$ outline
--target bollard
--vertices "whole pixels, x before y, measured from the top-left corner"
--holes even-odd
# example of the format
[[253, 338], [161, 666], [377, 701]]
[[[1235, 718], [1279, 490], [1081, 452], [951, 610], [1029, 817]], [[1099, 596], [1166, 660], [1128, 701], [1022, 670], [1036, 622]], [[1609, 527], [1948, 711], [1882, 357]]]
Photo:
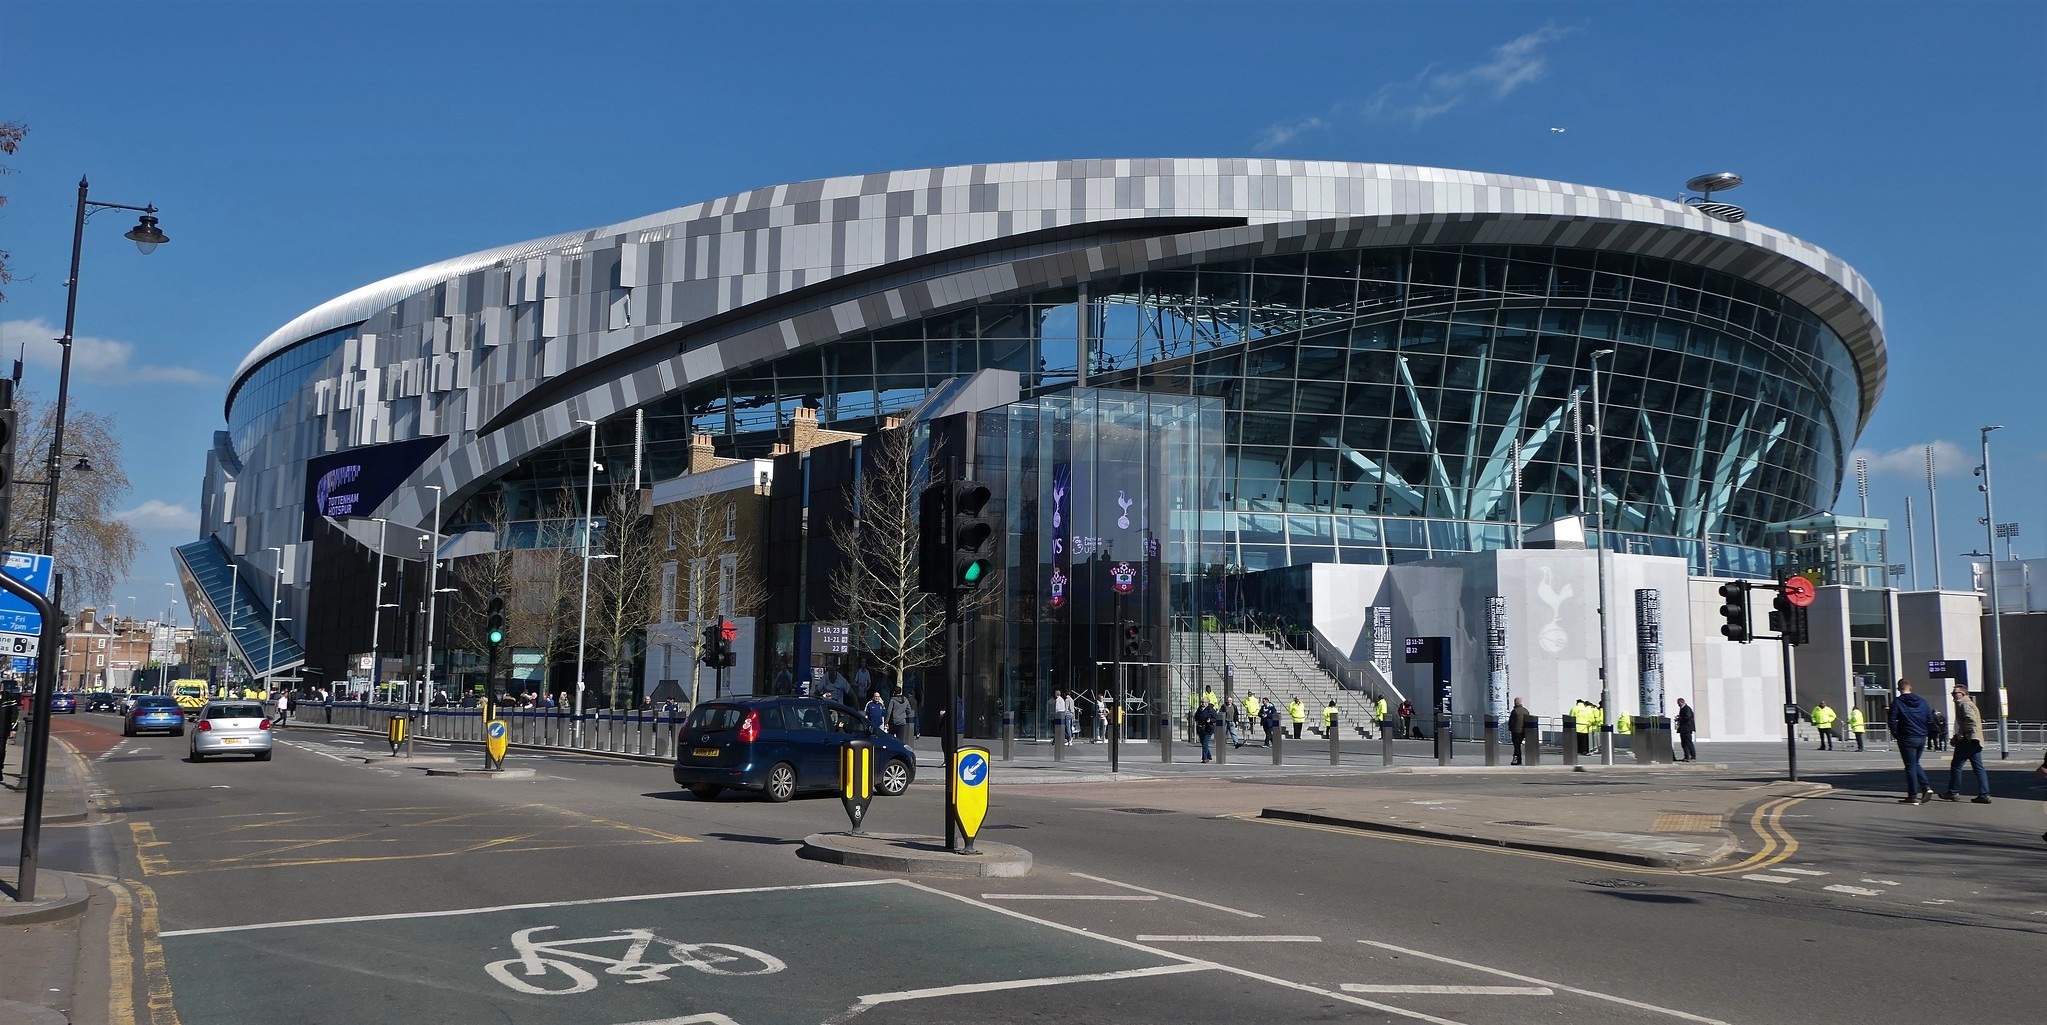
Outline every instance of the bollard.
[[1235, 724], [1225, 719], [1219, 724], [1214, 747], [1216, 764], [1222, 765], [1227, 763], [1227, 751], [1233, 747], [1232, 734], [1232, 728]]
[[1489, 718], [1484, 721], [1485, 740], [1484, 747], [1484, 765], [1489, 766], [1497, 766], [1499, 762], [1499, 733], [1500, 727], [1497, 720]]
[[1286, 735], [1284, 729], [1274, 731], [1272, 747], [1272, 764], [1277, 765], [1283, 764], [1283, 747]]
[[1171, 721], [1169, 717], [1162, 715], [1158, 721], [1158, 730], [1160, 741], [1162, 763], [1171, 763], [1173, 759]]
[[1433, 738], [1438, 766], [1446, 766], [1451, 764], [1451, 735], [1450, 724], [1444, 720], [1438, 720], [1436, 730]]
[[1014, 713], [1004, 712], [1002, 719], [1002, 730], [1001, 734], [1002, 752], [1002, 760], [1007, 761], [1014, 761]]
[[1054, 761], [1063, 762], [1065, 758], [1066, 736], [1066, 730], [1065, 723], [1055, 716], [1052, 722], [1052, 749]]
[[1562, 741], [1560, 745], [1563, 753], [1563, 763], [1568, 766], [1577, 766], [1579, 755], [1577, 751], [1576, 740], [1578, 735], [1569, 719], [1564, 720], [1565, 728], [1561, 734]]
[[1524, 734], [1524, 740], [1522, 745], [1524, 765], [1531, 766], [1540, 764], [1542, 745], [1542, 736], [1539, 718], [1530, 716], [1528, 732]]
[[1339, 742], [1341, 735], [1340, 723], [1334, 718], [1326, 720], [1327, 725], [1329, 754], [1329, 764], [1334, 767], [1340, 764]]
[[1382, 720], [1379, 731], [1382, 748], [1382, 765], [1389, 766], [1394, 765], [1394, 736], [1390, 729], [1386, 728], [1386, 724]]

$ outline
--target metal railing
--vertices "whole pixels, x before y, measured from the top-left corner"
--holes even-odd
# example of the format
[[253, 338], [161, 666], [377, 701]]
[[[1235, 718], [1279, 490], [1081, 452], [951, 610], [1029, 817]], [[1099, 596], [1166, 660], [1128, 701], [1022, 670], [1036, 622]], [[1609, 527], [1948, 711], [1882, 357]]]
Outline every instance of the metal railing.
[[[674, 757], [676, 740], [685, 713], [659, 710], [587, 710], [580, 717], [566, 709], [499, 708], [496, 716], [507, 723], [509, 743], [515, 746], [554, 748], [667, 759]], [[383, 732], [394, 715], [410, 718], [409, 731], [419, 739], [480, 743], [484, 740], [481, 710], [437, 707], [421, 714], [417, 706], [381, 703], [338, 702], [333, 704], [308, 704], [292, 710], [292, 720]]]

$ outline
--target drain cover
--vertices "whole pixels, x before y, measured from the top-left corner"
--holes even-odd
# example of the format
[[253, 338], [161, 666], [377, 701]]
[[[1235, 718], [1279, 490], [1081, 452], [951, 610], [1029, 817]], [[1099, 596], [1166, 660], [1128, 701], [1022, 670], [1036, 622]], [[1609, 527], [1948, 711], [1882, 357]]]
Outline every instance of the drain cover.
[[1124, 808], [1110, 809], [1111, 811], [1130, 814], [1144, 815], [1161, 814], [1169, 814], [1173, 812], [1169, 809], [1147, 808], [1138, 807], [1140, 808]]

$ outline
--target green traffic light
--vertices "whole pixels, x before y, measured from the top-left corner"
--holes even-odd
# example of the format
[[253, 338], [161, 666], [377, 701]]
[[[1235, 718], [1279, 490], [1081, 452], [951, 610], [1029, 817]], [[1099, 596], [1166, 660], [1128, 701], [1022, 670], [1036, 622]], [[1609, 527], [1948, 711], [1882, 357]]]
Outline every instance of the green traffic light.
[[968, 583], [978, 583], [983, 574], [983, 566], [980, 562], [976, 561], [968, 564], [963, 572], [963, 580]]
[[488, 637], [488, 642], [492, 644], [500, 644], [504, 639], [505, 634], [501, 631], [494, 630], [489, 632]]

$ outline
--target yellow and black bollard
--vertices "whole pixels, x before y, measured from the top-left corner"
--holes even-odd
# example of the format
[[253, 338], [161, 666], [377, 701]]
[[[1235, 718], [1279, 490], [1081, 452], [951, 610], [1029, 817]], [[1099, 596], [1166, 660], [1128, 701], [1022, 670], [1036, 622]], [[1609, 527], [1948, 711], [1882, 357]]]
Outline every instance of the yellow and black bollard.
[[870, 740], [855, 738], [842, 745], [840, 753], [841, 800], [851, 822], [851, 832], [856, 835], [862, 834], [864, 818], [872, 801], [873, 743]]
[[392, 755], [396, 756], [407, 738], [406, 720], [403, 715], [390, 715], [387, 728], [388, 734], [387, 738], [390, 744]]

